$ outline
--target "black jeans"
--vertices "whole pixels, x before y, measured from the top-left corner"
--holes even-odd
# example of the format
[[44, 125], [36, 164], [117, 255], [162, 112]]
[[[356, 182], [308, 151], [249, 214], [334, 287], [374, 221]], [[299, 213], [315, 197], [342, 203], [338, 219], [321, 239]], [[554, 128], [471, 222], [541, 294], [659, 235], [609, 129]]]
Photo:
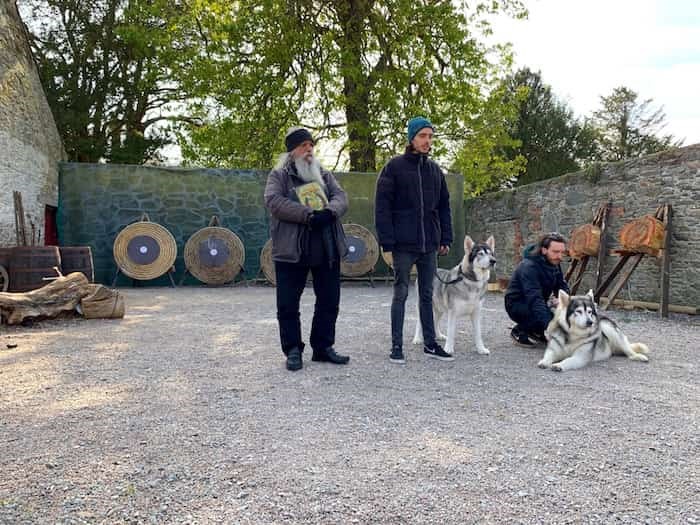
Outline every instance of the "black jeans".
[[432, 304], [433, 280], [436, 270], [436, 252], [418, 253], [396, 251], [392, 252], [394, 275], [394, 291], [391, 309], [392, 346], [403, 347], [403, 329], [405, 313], [405, 305], [408, 294], [411, 268], [415, 263], [418, 275], [417, 280], [419, 295], [419, 315], [424, 337], [424, 344], [431, 346], [435, 344], [435, 334]]
[[330, 268], [327, 262], [316, 266], [300, 263], [275, 262], [277, 314], [282, 350], [286, 356], [290, 349], [298, 346], [302, 351], [305, 345], [302, 341], [300, 315], [300, 301], [309, 271], [312, 273], [313, 287], [316, 298], [310, 336], [310, 343], [312, 348], [319, 351], [332, 347], [335, 341], [335, 326], [339, 310], [340, 294], [340, 263], [336, 260]]

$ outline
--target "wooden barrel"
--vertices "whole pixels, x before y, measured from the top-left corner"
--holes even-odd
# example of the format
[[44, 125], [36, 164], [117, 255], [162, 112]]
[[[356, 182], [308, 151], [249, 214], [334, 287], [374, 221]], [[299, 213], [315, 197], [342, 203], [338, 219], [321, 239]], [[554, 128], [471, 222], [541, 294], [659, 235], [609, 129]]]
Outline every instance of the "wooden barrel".
[[94, 271], [92, 254], [90, 246], [71, 246], [67, 247], [59, 247], [62, 272], [65, 276], [73, 272], [80, 272], [85, 275], [90, 283], [94, 282]]
[[24, 246], [12, 248], [10, 264], [10, 292], [25, 292], [40, 288], [48, 283], [44, 278], [54, 278], [58, 276], [53, 267], [61, 268], [61, 262], [59, 248], [55, 246]]
[[7, 269], [9, 269], [11, 257], [12, 249], [14, 248], [8, 247], [0, 247], [0, 266], [4, 266]]

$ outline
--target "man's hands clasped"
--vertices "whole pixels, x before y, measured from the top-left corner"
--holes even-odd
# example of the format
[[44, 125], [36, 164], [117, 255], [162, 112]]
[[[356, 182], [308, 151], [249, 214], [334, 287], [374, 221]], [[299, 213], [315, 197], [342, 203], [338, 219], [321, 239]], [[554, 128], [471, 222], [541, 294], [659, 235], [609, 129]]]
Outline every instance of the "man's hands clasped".
[[331, 224], [335, 218], [331, 210], [327, 208], [320, 210], [314, 210], [311, 215], [308, 222], [309, 226], [313, 229], [321, 229], [326, 226]]

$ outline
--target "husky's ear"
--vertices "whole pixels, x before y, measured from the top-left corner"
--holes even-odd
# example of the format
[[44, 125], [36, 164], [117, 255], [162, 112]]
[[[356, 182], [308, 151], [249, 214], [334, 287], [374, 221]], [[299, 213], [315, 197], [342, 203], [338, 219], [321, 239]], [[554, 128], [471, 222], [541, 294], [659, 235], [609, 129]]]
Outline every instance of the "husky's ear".
[[493, 252], [495, 251], [495, 240], [492, 234], [487, 240], [486, 243], [489, 247], [492, 253]]
[[467, 235], [464, 240], [464, 247], [465, 255], [469, 256], [474, 245], [474, 242], [471, 237]]
[[567, 307], [569, 303], [570, 297], [564, 290], [559, 290], [558, 294], [558, 298], [559, 306], [560, 304], [563, 308]]

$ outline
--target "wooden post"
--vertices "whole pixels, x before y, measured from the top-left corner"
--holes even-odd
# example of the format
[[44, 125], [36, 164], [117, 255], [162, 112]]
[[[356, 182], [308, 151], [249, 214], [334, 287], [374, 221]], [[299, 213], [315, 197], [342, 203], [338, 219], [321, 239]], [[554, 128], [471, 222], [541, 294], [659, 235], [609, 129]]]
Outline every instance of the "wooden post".
[[621, 269], [624, 267], [631, 255], [627, 253], [628, 254], [621, 255], [620, 259], [615, 266], [607, 276], [603, 279], [601, 284], [596, 290], [594, 296], [595, 301], [598, 302], [606, 290], [610, 285]]
[[599, 249], [595, 273], [595, 288], [598, 289], [602, 279], [602, 273], [605, 257], [607, 253], [607, 232], [606, 232], [610, 209], [612, 204], [608, 201], [604, 206], [600, 219], [600, 223], [601, 233]]
[[663, 224], [664, 222], [664, 234], [661, 273], [661, 292], [659, 313], [661, 318], [668, 318], [669, 312], [669, 291], [670, 269], [670, 244], [672, 232], [672, 209], [671, 205], [666, 205], [664, 211]]
[[[607, 310], [608, 306], [612, 304], [621, 289], [628, 280], [633, 272], [636, 268], [641, 260], [644, 256], [643, 252], [632, 256], [632, 264], [630, 268], [626, 269], [624, 273], [620, 277], [611, 290], [608, 296], [609, 301], [607, 305], [602, 310]], [[625, 258], [626, 263], [627, 258]]]

